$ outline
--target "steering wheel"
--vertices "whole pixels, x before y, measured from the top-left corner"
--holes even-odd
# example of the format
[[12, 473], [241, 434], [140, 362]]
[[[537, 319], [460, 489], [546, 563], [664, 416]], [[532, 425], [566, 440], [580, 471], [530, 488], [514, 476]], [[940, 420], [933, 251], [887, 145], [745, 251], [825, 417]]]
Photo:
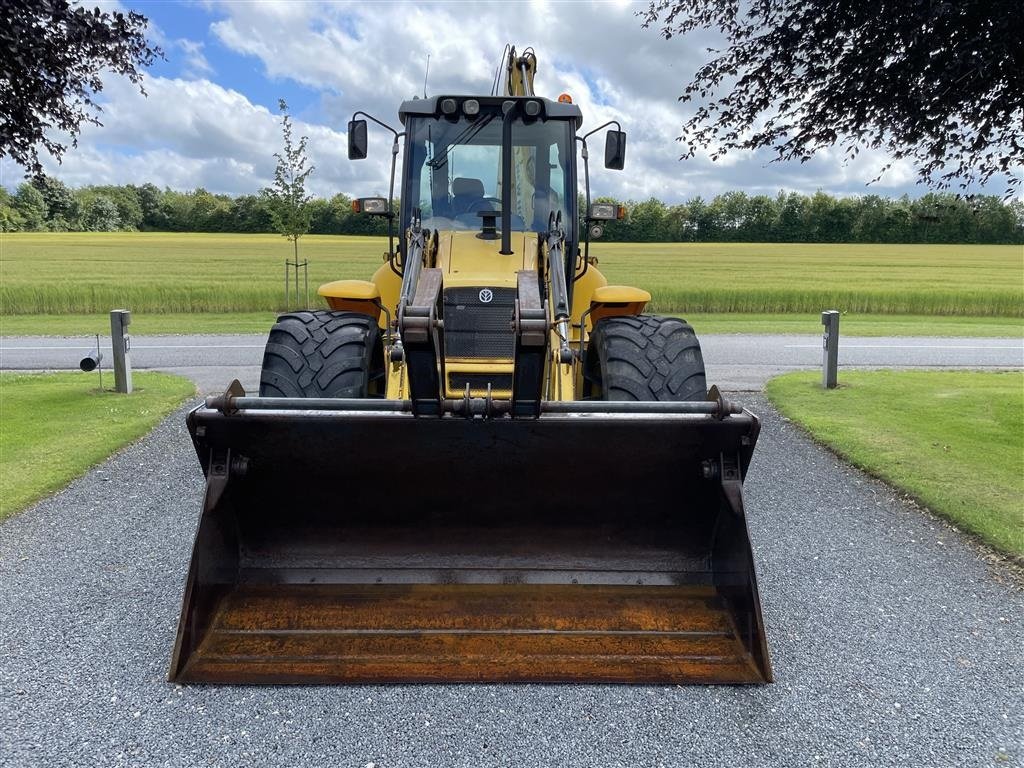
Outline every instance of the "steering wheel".
[[493, 197], [484, 197], [479, 199], [473, 200], [467, 205], [463, 213], [471, 213], [475, 211], [484, 211], [489, 209], [484, 207], [484, 203], [496, 203], [498, 207], [492, 210], [500, 210], [501, 200]]

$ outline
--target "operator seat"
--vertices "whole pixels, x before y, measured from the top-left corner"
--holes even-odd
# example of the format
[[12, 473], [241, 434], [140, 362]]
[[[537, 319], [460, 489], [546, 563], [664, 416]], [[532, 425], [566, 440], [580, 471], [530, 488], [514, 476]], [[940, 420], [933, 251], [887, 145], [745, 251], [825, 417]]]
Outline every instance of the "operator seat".
[[468, 212], [473, 207], [477, 210], [492, 210], [493, 206], [488, 202], [484, 200], [484, 185], [480, 179], [465, 177], [457, 177], [452, 180], [452, 212], [457, 216]]

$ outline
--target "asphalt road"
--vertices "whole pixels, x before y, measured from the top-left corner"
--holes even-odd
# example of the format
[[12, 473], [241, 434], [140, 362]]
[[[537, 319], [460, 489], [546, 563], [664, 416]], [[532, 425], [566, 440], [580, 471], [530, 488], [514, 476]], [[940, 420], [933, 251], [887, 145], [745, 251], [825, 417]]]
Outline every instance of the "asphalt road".
[[164, 682], [203, 487], [179, 411], [151, 434], [56, 495], [0, 526], [0, 765], [21, 768], [40, 766], [466, 766], [930, 766], [1022, 765], [1024, 751], [1024, 597], [1006, 571], [985, 559], [965, 538], [822, 450], [777, 416], [759, 395], [747, 395], [743, 400], [766, 419], [747, 483], [747, 503], [776, 682], [766, 687], [550, 686], [180, 687]]
[[[257, 389], [265, 336], [236, 335], [228, 336], [173, 336], [133, 337], [131, 355], [133, 368], [165, 370], [191, 377], [204, 392], [222, 391], [233, 378], [238, 378], [249, 392]], [[850, 367], [915, 367], [1024, 368], [1024, 339], [979, 339], [923, 337], [849, 338], [840, 341], [839, 365]], [[758, 391], [770, 377], [789, 370], [821, 367], [822, 352], [820, 336], [768, 335], [709, 335], [700, 337], [710, 382], [733, 391]], [[0, 369], [43, 370], [76, 369], [80, 358], [94, 345], [88, 338], [8, 337], [0, 339]], [[105, 343], [105, 362], [110, 365], [109, 339], [100, 341]]]

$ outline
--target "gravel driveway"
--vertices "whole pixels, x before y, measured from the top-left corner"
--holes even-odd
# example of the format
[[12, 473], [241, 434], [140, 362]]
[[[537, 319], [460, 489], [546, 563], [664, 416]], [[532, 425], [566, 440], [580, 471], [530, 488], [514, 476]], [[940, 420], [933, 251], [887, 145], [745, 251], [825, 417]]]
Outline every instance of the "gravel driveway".
[[767, 422], [747, 484], [747, 498], [776, 683], [765, 687], [494, 686], [476, 685], [305, 688], [178, 687], [164, 682], [202, 487], [180, 412], [151, 434], [57, 495], [0, 526], [0, 766], [357, 766], [733, 766], [959, 766], [1022, 765], [1024, 755], [1024, 598], [998, 566], [990, 566], [958, 533], [903, 503], [883, 486], [844, 465], [782, 421], [760, 397], [744, 398]]

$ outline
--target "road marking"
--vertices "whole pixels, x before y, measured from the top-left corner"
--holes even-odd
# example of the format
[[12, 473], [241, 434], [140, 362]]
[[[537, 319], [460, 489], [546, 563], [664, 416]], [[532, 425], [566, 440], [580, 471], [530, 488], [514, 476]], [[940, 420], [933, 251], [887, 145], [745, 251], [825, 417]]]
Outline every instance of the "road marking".
[[[955, 350], [1024, 350], [1024, 343], [1020, 345], [880, 345], [846, 344], [840, 342], [840, 349], [932, 349]], [[822, 343], [815, 344], [785, 345], [787, 349], [822, 349]]]
[[[138, 345], [132, 344], [130, 350], [153, 349], [261, 349], [266, 345], [261, 344], [253, 345]], [[36, 346], [32, 347], [12, 346], [0, 346], [0, 351], [19, 351], [80, 350], [91, 345], [87, 344], [72, 346]], [[103, 347], [109, 349], [109, 344]]]

